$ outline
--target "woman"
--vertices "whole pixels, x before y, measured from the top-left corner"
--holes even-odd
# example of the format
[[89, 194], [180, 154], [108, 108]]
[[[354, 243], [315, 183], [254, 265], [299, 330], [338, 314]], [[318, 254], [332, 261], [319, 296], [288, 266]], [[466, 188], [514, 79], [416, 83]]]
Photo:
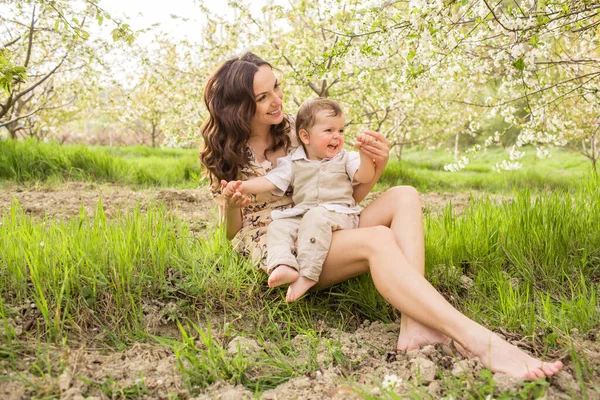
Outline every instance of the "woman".
[[[462, 314], [448, 303], [424, 277], [424, 238], [420, 203], [417, 191], [411, 187], [397, 187], [387, 191], [361, 212], [358, 229], [336, 231], [319, 280], [319, 286], [329, 286], [370, 271], [375, 287], [385, 299], [402, 313], [401, 329], [397, 344], [398, 350], [410, 350], [430, 344], [453, 340], [461, 346], [465, 355], [479, 358], [483, 365], [495, 372], [503, 372], [519, 378], [535, 379], [553, 375], [563, 367], [561, 361], [543, 362], [528, 355]], [[204, 97], [210, 116], [201, 128], [204, 144], [200, 157], [209, 174], [221, 221], [225, 224], [228, 239], [233, 239], [236, 248], [259, 262], [264, 259], [264, 239], [270, 211], [291, 206], [290, 196], [278, 197], [268, 194], [247, 198], [237, 194], [227, 202], [219, 194], [223, 182], [262, 176], [276, 164], [276, 160], [297, 147], [293, 119], [283, 113], [282, 106], [283, 93], [270, 64], [251, 53], [229, 59], [215, 72], [206, 85]], [[354, 198], [359, 203], [372, 188], [382, 173], [388, 160], [389, 143], [380, 133], [367, 131], [375, 140], [362, 148], [374, 159], [376, 173], [373, 181], [355, 186]], [[271, 287], [294, 279], [288, 275], [298, 273], [292, 268], [268, 279]]]

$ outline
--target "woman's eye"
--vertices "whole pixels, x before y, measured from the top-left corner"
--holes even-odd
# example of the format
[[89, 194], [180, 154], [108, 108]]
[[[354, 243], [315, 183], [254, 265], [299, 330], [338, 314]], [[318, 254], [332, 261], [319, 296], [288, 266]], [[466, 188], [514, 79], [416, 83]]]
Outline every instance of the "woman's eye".
[[266, 96], [262, 95], [264, 96], [260, 96], [257, 100], [259, 102], [264, 101], [262, 100], [266, 99]]

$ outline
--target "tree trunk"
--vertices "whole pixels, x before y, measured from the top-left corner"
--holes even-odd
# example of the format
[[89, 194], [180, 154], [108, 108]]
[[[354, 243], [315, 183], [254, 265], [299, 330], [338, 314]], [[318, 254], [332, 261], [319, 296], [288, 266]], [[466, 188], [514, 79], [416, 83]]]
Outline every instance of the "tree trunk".
[[454, 153], [455, 162], [457, 159], [458, 161], [459, 149], [459, 132], [457, 132], [455, 136]]
[[153, 148], [156, 147], [156, 126], [153, 122], [152, 127], [152, 131], [151, 135], [152, 145]]
[[397, 157], [399, 162], [401, 162], [402, 158], [402, 153], [404, 145], [403, 143], [402, 143], [398, 145], [399, 149], [396, 153], [397, 153]]

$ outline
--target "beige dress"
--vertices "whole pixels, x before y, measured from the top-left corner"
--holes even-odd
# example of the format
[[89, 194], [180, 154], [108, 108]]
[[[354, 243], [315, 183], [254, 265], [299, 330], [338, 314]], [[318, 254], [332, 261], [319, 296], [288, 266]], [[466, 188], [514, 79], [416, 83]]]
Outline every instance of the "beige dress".
[[[249, 195], [252, 201], [249, 206], [242, 208], [242, 227], [231, 241], [234, 249], [243, 255], [248, 257], [260, 268], [266, 272], [267, 244], [267, 227], [271, 221], [270, 213], [274, 210], [283, 210], [293, 206], [291, 187], [284, 196], [277, 196], [269, 192], [256, 195]], [[249, 145], [246, 150], [250, 162], [237, 173], [236, 180], [247, 180], [252, 178], [264, 176], [275, 167], [269, 160], [258, 162]], [[293, 121], [290, 133], [291, 144], [287, 151], [288, 155], [298, 147]], [[215, 203], [220, 206], [226, 204], [219, 188], [212, 188], [212, 193]]]

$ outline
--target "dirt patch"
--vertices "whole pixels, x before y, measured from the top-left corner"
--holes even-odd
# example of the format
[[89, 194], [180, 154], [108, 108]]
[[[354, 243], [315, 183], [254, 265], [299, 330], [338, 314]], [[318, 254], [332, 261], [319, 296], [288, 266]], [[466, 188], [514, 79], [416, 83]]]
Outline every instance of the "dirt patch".
[[69, 219], [80, 215], [82, 211], [89, 217], [93, 217], [100, 202], [106, 215], [110, 218], [138, 207], [143, 213], [150, 205], [161, 203], [176, 216], [189, 223], [192, 231], [197, 233], [204, 231], [209, 221], [216, 217], [216, 211], [207, 189], [188, 189], [184, 190], [170, 189], [163, 189], [133, 190], [127, 187], [106, 185], [99, 185], [84, 183], [69, 183], [62, 185], [38, 190], [9, 185], [0, 192], [0, 215], [9, 210], [12, 202], [15, 198], [27, 214], [36, 217], [47, 217], [55, 219]]
[[[492, 398], [503, 393], [512, 393], [516, 397], [524, 391], [531, 390], [531, 384], [503, 374], [489, 375], [477, 359], [466, 359], [457, 355], [454, 349], [437, 344], [408, 352], [393, 351], [400, 328], [399, 323], [385, 324], [378, 322], [364, 321], [355, 332], [346, 332], [331, 328], [323, 328], [322, 340], [315, 352], [319, 368], [292, 379], [262, 394], [261, 399], [358, 399], [365, 395], [377, 398], [393, 392], [403, 397], [436, 398], [451, 395], [455, 398], [473, 397], [474, 393], [489, 394]], [[572, 363], [563, 358], [567, 365], [563, 371], [548, 380], [550, 385], [546, 393], [546, 399], [563, 399], [581, 396], [586, 389], [591, 398], [596, 393], [592, 383], [580, 386]], [[295, 362], [304, 362], [309, 352], [307, 344], [311, 340], [306, 335], [298, 335], [293, 341], [294, 348], [297, 352]], [[584, 355], [591, 364], [600, 355], [598, 345], [587, 340], [577, 345], [577, 352]], [[265, 349], [250, 339], [245, 339], [241, 342], [252, 342], [251, 346], [238, 347], [247, 358], [252, 359], [273, 344], [265, 343]], [[234, 393], [243, 398], [240, 388], [224, 385], [211, 392], [212, 388], [207, 389], [203, 398], [221, 398], [222, 393]], [[597, 369], [590, 369], [587, 379], [598, 382]], [[516, 345], [521, 344], [521, 338], [514, 335], [509, 341]], [[486, 377], [485, 373], [494, 380], [492, 385]]]
[[[72, 182], [61, 185], [36, 189], [7, 184], [0, 193], [0, 215], [8, 211], [15, 198], [27, 214], [36, 217], [47, 217], [61, 219], [67, 219], [79, 216], [82, 211], [92, 218], [101, 202], [105, 215], [110, 218], [139, 206], [143, 213], [151, 204], [162, 203], [178, 217], [190, 224], [192, 232], [202, 232], [216, 217], [216, 209], [206, 188], [192, 189], [156, 189], [136, 190], [121, 186]], [[424, 212], [439, 213], [451, 203], [456, 213], [461, 213], [469, 204], [472, 197], [479, 198], [484, 194], [446, 193], [433, 192], [420, 195]], [[369, 195], [361, 205], [365, 206], [375, 199], [380, 193], [374, 192]], [[501, 196], [491, 197], [501, 202], [507, 198]]]
[[[304, 373], [258, 395], [261, 399], [358, 399], [362, 396], [383, 397], [392, 392], [402, 397], [437, 398], [452, 395], [456, 398], [467, 398], [487, 387], [487, 393], [493, 397], [512, 392], [515, 396], [528, 388], [527, 383], [502, 374], [494, 374], [486, 378], [479, 360], [462, 358], [448, 346], [431, 345], [409, 352], [393, 351], [400, 328], [399, 321], [388, 324], [365, 321], [352, 333], [321, 325], [319, 338], [298, 335], [292, 341], [293, 352], [284, 360], [292, 365], [315, 365]], [[65, 400], [94, 400], [134, 398], [141, 399], [164, 399], [175, 398], [195, 400], [222, 399], [250, 399], [257, 396], [254, 390], [228, 381], [220, 381], [202, 390], [186, 387], [173, 350], [158, 345], [136, 344], [127, 350], [111, 352], [86, 348], [77, 349], [59, 348], [47, 350], [49, 362], [40, 357], [40, 345], [32, 345], [29, 353], [18, 360], [16, 369], [0, 362], [0, 373], [3, 379], [0, 388], [0, 399], [22, 400], [34, 397], [59, 397]], [[580, 384], [581, 363], [570, 359], [568, 355], [562, 358], [566, 365], [563, 371], [548, 380], [546, 399], [579, 398], [586, 393], [590, 399], [598, 394], [594, 386], [599, 383], [600, 346], [597, 342], [584, 339], [575, 343], [576, 353], [588, 363], [583, 373], [588, 383]], [[262, 342], [241, 335], [226, 340], [220, 331], [213, 331], [213, 337], [222, 345], [228, 360], [243, 358], [248, 362], [247, 376], [251, 378], [264, 373], [263, 367], [280, 343]], [[529, 352], [518, 335], [512, 335], [506, 339]]]
[[[90, 400], [131, 398], [148, 399], [169, 399], [169, 393], [178, 395], [184, 398], [188, 396], [177, 367], [176, 359], [171, 351], [159, 346], [137, 344], [127, 350], [108, 354], [100, 350], [82, 349], [77, 350], [63, 349], [48, 349], [47, 365], [39, 364], [39, 354], [35, 357], [25, 357], [19, 361], [17, 369], [4, 369], [4, 380], [0, 388], [0, 399], [21, 400], [47, 396], [52, 397], [58, 396], [65, 400], [78, 400], [86, 398]], [[57, 374], [43, 370], [49, 363], [58, 369], [65, 366], [61, 374]]]
[[507, 196], [478, 192], [474, 191], [470, 193], [448, 193], [432, 192], [421, 194], [421, 200], [424, 212], [427, 213], [439, 213], [446, 209], [450, 204], [455, 214], [462, 214], [466, 208], [468, 208], [472, 200], [486, 198], [495, 204], [499, 204], [506, 201], [511, 202], [511, 197]]

